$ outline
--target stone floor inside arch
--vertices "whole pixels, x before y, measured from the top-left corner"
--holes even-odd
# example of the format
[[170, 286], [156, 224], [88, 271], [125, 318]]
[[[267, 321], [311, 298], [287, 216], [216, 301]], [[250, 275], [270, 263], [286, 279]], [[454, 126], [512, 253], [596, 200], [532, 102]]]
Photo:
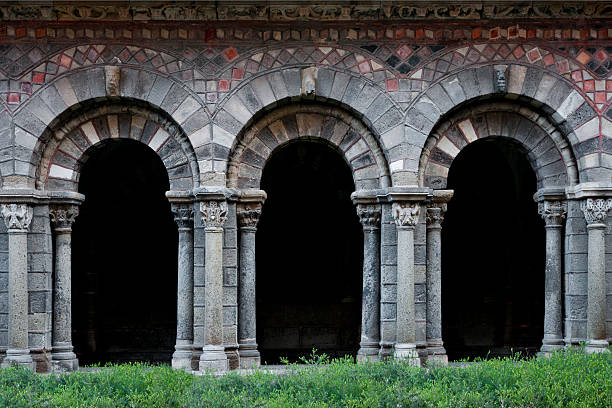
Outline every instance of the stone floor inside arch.
[[519, 352], [527, 357], [585, 343], [588, 352], [606, 351], [612, 339], [612, 63], [612, 1], [534, 1], [522, 6], [503, 1], [301, 2], [238, 1], [196, 2], [0, 2], [0, 365], [22, 365], [38, 372], [71, 371], [93, 363], [147, 361], [193, 371], [245, 369], [297, 359], [314, 348], [331, 356], [347, 355], [359, 362], [392, 358], [418, 365]]

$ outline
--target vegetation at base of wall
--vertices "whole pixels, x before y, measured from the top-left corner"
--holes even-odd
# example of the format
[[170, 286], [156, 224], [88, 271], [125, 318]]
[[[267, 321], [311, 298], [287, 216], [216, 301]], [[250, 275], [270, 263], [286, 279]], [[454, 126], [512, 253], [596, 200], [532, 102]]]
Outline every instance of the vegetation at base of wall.
[[511, 358], [482, 361], [462, 367], [452, 366], [435, 366], [423, 369], [392, 361], [381, 363], [354, 364], [350, 358], [329, 361], [324, 355], [308, 358], [309, 366], [289, 365], [286, 374], [271, 374], [261, 370], [248, 374], [230, 373], [221, 377], [210, 375], [196, 376], [167, 367], [136, 364], [109, 366], [96, 372], [81, 372], [57, 375], [42, 375], [18, 368], [7, 368], [0, 370], [0, 407], [250, 407], [465, 407], [581, 407], [597, 407], [608, 408], [612, 406], [612, 353], [588, 354], [581, 349], [573, 349], [568, 351], [555, 353], [551, 357], [526, 360]]

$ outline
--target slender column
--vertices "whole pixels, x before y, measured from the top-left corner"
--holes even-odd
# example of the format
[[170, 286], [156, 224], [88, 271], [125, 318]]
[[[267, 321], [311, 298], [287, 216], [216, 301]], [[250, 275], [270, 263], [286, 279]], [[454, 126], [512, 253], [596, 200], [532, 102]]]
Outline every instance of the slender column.
[[379, 361], [380, 335], [380, 231], [381, 209], [379, 204], [357, 204], [357, 212], [363, 227], [364, 237], [363, 274], [362, 307], [361, 335], [360, 348], [357, 355], [358, 361]]
[[199, 366], [201, 372], [209, 369], [220, 372], [228, 371], [228, 361], [224, 350], [223, 341], [222, 307], [223, 279], [222, 259], [223, 255], [223, 225], [227, 219], [228, 208], [226, 201], [210, 200], [199, 203], [202, 216], [202, 221], [205, 227], [205, 294], [204, 339], [204, 344]]
[[50, 208], [50, 216], [55, 235], [55, 272], [53, 304], [53, 320], [52, 361], [53, 371], [72, 371], [78, 369], [78, 360], [73, 350], [72, 339], [71, 290], [71, 239], [72, 225], [79, 213], [78, 206], [67, 204], [52, 204]]
[[261, 206], [263, 199], [259, 202], [239, 203], [237, 213], [240, 230], [239, 279], [238, 322], [238, 340], [239, 366], [246, 369], [260, 366], [260, 355], [256, 341], [256, 257], [255, 240], [258, 222], [261, 214]]
[[428, 360], [444, 363], [448, 362], [446, 351], [443, 345], [442, 334], [441, 289], [441, 224], [447, 208], [447, 203], [432, 203], [427, 209], [426, 220], [427, 224], [426, 237], [427, 254], [426, 277], [426, 289], [427, 293], [426, 300], [426, 340], [427, 344]]
[[406, 360], [415, 365], [421, 365], [416, 349], [414, 290], [414, 232], [418, 219], [420, 204], [416, 202], [393, 202], [392, 211], [397, 227], [397, 331], [394, 359]]
[[567, 210], [566, 203], [562, 201], [552, 201], [546, 200], [538, 204], [538, 208], [539, 214], [545, 219], [546, 239], [545, 293], [544, 337], [542, 343], [541, 353], [547, 353], [564, 348], [563, 333], [562, 310], [562, 266], [563, 262], [562, 257], [562, 230]]
[[178, 277], [177, 300], [177, 333], [175, 349], [172, 358], [172, 367], [178, 369], [191, 370], [191, 364], [193, 345], [193, 269], [194, 262], [193, 243], [193, 205], [189, 202], [184, 203], [172, 203], [172, 210], [174, 219], [178, 227], [179, 236], [178, 247]]
[[33, 216], [33, 208], [24, 204], [2, 204], [0, 208], [0, 213], [3, 217], [8, 230], [9, 248], [9, 257], [8, 261], [9, 267], [8, 298], [8, 348], [2, 366], [14, 364], [33, 369], [33, 361], [30, 354], [28, 342], [28, 297], [27, 232]]
[[606, 302], [605, 263], [605, 243], [606, 221], [608, 212], [612, 207], [612, 199], [600, 199], [588, 198], [581, 202], [581, 208], [586, 218], [588, 234], [588, 297], [587, 320], [587, 351], [594, 352], [602, 352], [607, 350], [608, 343], [606, 337], [606, 324], [605, 320]]

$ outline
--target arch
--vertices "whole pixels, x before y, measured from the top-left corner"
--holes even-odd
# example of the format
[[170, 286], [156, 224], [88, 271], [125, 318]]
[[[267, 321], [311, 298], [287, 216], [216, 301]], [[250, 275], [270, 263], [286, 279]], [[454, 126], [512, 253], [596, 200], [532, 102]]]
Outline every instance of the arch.
[[[535, 120], [547, 122], [545, 129], [551, 134], [556, 130], [561, 139], [566, 140], [573, 155], [576, 159], [577, 168], [580, 172], [580, 178], [583, 182], [583, 171], [590, 167], [585, 156], [592, 152], [580, 150], [579, 144], [599, 137], [599, 131], [590, 123], [599, 120], [593, 107], [566, 79], [555, 76], [539, 67], [514, 64], [506, 65], [489, 65], [467, 69], [443, 78], [419, 95], [406, 112], [405, 118], [406, 130], [406, 140], [412, 150], [416, 150], [421, 158], [423, 149], [429, 136], [437, 125], [442, 122], [443, 117], [453, 110], [470, 104], [488, 100], [508, 100], [533, 112], [543, 112]], [[419, 160], [408, 160], [402, 171], [412, 173], [418, 178]]]
[[[199, 140], [203, 135], [210, 136], [209, 114], [197, 95], [172, 78], [148, 70], [107, 65], [105, 66], [86, 67], [70, 71], [57, 77], [29, 100], [16, 110], [14, 117], [17, 150], [15, 172], [28, 187], [33, 187], [42, 153], [45, 144], [52, 139], [51, 134], [58, 129], [71, 117], [93, 106], [99, 106], [105, 104], [118, 104], [122, 101], [139, 104], [162, 114], [189, 139]], [[195, 150], [196, 158], [205, 149]]]
[[[217, 109], [213, 117], [213, 149], [227, 152], [235, 143], [236, 138], [252, 121], [263, 113], [292, 101], [301, 100], [308, 102], [317, 101], [338, 106], [351, 113], [365, 124], [378, 141], [384, 155], [388, 156], [390, 163], [401, 160], [401, 146], [404, 136], [402, 120], [403, 115], [400, 108], [380, 86], [358, 75], [321, 67], [316, 68], [315, 95], [302, 95], [302, 70], [305, 66], [268, 71], [243, 82]], [[226, 172], [225, 163], [218, 163], [218, 167], [215, 171]], [[219, 156], [214, 159], [223, 159]]]
[[446, 182], [451, 163], [464, 147], [477, 140], [490, 137], [502, 137], [514, 140], [527, 152], [527, 157], [536, 174], [538, 187], [562, 187], [579, 183], [576, 162], [570, 147], [559, 131], [542, 115], [520, 105], [507, 102], [496, 102], [498, 103], [481, 104], [468, 109], [462, 109], [452, 114], [436, 127], [423, 148], [419, 163], [419, 185], [440, 189], [446, 188]]
[[159, 155], [167, 170], [171, 190], [188, 190], [198, 186], [198, 169], [195, 154], [187, 138], [178, 126], [162, 114], [137, 105], [116, 104], [112, 105], [103, 104], [74, 116], [61, 127], [49, 129], [47, 143], [40, 143], [41, 157], [36, 175], [37, 187], [43, 189], [77, 191], [81, 168], [91, 154], [108, 140], [121, 138], [135, 140], [145, 144]]
[[372, 189], [390, 186], [389, 173], [386, 159], [374, 136], [363, 123], [341, 109], [316, 105], [299, 104], [280, 108], [268, 114], [246, 130], [240, 137], [236, 138], [229, 155], [227, 182], [228, 187], [249, 188], [259, 188], [264, 165], [276, 149], [293, 140], [303, 139], [322, 140], [335, 147], [346, 161], [352, 171], [356, 189]]

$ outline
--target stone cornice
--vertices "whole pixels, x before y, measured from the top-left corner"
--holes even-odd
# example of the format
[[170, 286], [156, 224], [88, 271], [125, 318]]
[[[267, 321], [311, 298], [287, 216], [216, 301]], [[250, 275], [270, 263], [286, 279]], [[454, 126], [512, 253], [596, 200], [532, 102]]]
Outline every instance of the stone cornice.
[[244, 20], [266, 22], [310, 21], [367, 21], [380, 20], [385, 21], [460, 20], [547, 19], [603, 19], [612, 18], [612, 1], [513, 1], [509, 0], [481, 1], [418, 0], [406, 1], [379, 0], [375, 1], [325, 0], [314, 1], [245, 0], [156, 1], [140, 0], [122, 1], [55, 1], [34, 0], [30, 1], [0, 1], [0, 21], [191, 21], [195, 22]]

